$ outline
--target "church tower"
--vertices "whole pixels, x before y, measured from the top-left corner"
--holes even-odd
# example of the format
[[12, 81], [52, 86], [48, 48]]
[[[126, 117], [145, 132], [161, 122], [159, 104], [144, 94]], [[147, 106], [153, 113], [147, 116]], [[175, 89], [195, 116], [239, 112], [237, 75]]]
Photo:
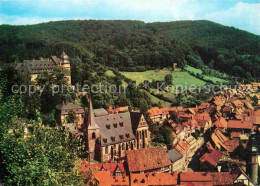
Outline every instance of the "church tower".
[[70, 71], [71, 70], [69, 58], [67, 54], [63, 51], [63, 52], [60, 57], [61, 61], [60, 62], [60, 66], [61, 66], [69, 71], [69, 75], [67, 76], [65, 77], [67, 77], [69, 81], [68, 83], [70, 86], [71, 82], [71, 78]]
[[259, 160], [258, 160], [260, 152], [259, 145], [259, 141], [258, 141], [260, 137], [259, 136], [259, 131], [257, 134], [254, 132], [253, 132], [250, 137], [248, 152], [247, 170], [247, 172], [250, 176], [251, 180], [252, 178], [253, 183], [257, 185], [258, 183], [258, 178], [259, 164]]
[[95, 153], [97, 152], [96, 148], [99, 142], [100, 138], [100, 129], [98, 125], [96, 124], [95, 119], [94, 113], [91, 100], [89, 100], [89, 107], [88, 114], [87, 129], [86, 133], [87, 139], [87, 145], [89, 152], [89, 160], [93, 160], [95, 157]]

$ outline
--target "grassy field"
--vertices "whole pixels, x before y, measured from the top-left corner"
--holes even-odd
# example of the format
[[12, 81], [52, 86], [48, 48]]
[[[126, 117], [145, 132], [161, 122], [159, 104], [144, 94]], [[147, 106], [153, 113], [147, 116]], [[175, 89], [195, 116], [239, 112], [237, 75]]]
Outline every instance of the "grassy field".
[[186, 85], [187, 87], [187, 88], [192, 85], [201, 86], [201, 85], [205, 85], [206, 83], [206, 82], [199, 79], [194, 76], [191, 75], [187, 72], [186, 72], [177, 71], [172, 74], [173, 78], [173, 84], [174, 86], [181, 85], [185, 87]]
[[153, 104], [156, 104], [161, 103], [162, 107], [171, 107], [171, 103], [161, 100], [156, 97], [152, 95], [148, 92], [144, 90], [140, 90], [147, 93], [150, 97]]
[[[214, 82], [228, 82], [226, 80], [212, 76], [206, 76], [205, 74], [204, 78], [207, 80], [210, 80]], [[187, 71], [199, 74], [202, 74], [202, 70], [195, 68], [191, 66], [187, 65], [185, 68]]]
[[106, 76], [111, 77], [115, 77], [116, 76], [113, 71], [109, 70], [108, 69], [105, 73]]
[[[151, 70], [143, 72], [121, 72], [121, 74], [128, 78], [137, 82], [138, 83], [142, 83], [146, 80], [148, 80], [150, 83], [152, 80], [156, 80], [163, 81], [166, 74], [171, 74], [171, 71], [167, 69], [162, 69], [164, 70]], [[200, 85], [204, 85], [206, 82], [199, 79], [191, 75], [187, 72], [181, 72], [181, 70], [177, 68], [175, 72], [172, 73], [173, 79], [173, 85], [183, 85], [183, 86], [187, 85], [188, 87], [191, 85], [195, 85], [199, 86]]]
[[[121, 74], [130, 79], [137, 82], [138, 83], [143, 83], [146, 79], [150, 82], [154, 80], [164, 81], [165, 75], [170, 74], [172, 74], [173, 80], [173, 85], [175, 86], [179, 85], [183, 86], [183, 89], [187, 88], [191, 85], [193, 85], [200, 86], [205, 84], [206, 82], [199, 79], [194, 76], [190, 75], [187, 71], [182, 72], [181, 69], [177, 68], [173, 74], [169, 69], [157, 70], [151, 70], [143, 72], [120, 72]], [[171, 89], [170, 92], [163, 91], [165, 92], [159, 91], [158, 93], [157, 89], [152, 89], [151, 87], [150, 91], [154, 92], [156, 94], [163, 94], [163, 96], [171, 100], [175, 99], [176, 91], [175, 89]], [[161, 100], [154, 96], [150, 94], [151, 99], [153, 103], [161, 103], [163, 107], [170, 107], [171, 103]]]
[[148, 80], [150, 83], [153, 80], [157, 80], [161, 81], [164, 80], [165, 75], [170, 74], [171, 74], [171, 71], [166, 69], [164, 70], [151, 70], [143, 72], [120, 72], [121, 74], [130, 79], [134, 81], [136, 81], [136, 83], [142, 83], [146, 80]]

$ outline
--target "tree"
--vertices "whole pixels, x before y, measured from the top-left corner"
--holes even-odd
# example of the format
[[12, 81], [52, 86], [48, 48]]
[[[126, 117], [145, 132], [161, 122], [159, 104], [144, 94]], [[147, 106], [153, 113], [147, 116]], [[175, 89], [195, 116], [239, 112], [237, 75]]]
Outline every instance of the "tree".
[[167, 84], [170, 85], [172, 84], [172, 75], [171, 74], [167, 74], [164, 79]]
[[174, 121], [176, 124], [180, 123], [179, 117], [178, 116], [176, 112], [175, 111], [171, 111], [170, 114], [170, 119]]
[[114, 104], [116, 107], [129, 106], [130, 106], [130, 102], [126, 97], [125, 95], [121, 94], [120, 94], [117, 99], [116, 99]]
[[[78, 171], [77, 160], [78, 148], [75, 141], [68, 138], [68, 133], [60, 129], [41, 126], [40, 124], [32, 122], [32, 124], [17, 122], [20, 120], [13, 120], [8, 132], [4, 134], [4, 140], [2, 141], [0, 146], [3, 163], [6, 167], [6, 171], [9, 176], [5, 178], [4, 183], [12, 185], [36, 185], [40, 184], [47, 185], [80, 185], [84, 183], [84, 180]], [[28, 133], [24, 132], [28, 130]]]
[[70, 110], [68, 113], [68, 116], [66, 118], [67, 122], [70, 123], [75, 123], [77, 120], [77, 116], [75, 111], [74, 110]]

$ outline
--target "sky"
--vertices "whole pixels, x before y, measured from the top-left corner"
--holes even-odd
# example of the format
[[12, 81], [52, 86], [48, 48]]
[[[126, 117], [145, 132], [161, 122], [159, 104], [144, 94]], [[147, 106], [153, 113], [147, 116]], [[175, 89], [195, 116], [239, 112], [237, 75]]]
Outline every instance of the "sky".
[[260, 35], [260, 0], [0, 0], [0, 24], [24, 25], [29, 24], [35, 24], [49, 21], [79, 19], [124, 20], [141, 20], [147, 22], [187, 20], [210, 20], [224, 25], [231, 26]]

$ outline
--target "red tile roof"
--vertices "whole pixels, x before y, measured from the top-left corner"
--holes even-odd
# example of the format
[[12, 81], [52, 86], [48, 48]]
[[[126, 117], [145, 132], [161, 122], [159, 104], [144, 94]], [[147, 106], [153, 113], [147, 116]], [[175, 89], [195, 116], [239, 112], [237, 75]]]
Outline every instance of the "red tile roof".
[[118, 167], [122, 172], [125, 176], [125, 168], [123, 164], [124, 163], [98, 163], [96, 164], [90, 164], [89, 167], [91, 170], [97, 169], [95, 170], [101, 170], [110, 171], [112, 175], [116, 170]]
[[146, 171], [154, 169], [157, 169], [171, 165], [171, 162], [168, 157], [163, 147], [156, 147], [152, 148], [148, 148], [136, 150], [132, 150], [126, 151], [126, 156], [128, 167], [130, 172], [137, 172]]
[[211, 120], [211, 118], [209, 114], [210, 113], [204, 112], [202, 113], [197, 113], [193, 118], [193, 119], [198, 120], [206, 120], [208, 122], [212, 121]]
[[176, 172], [173, 172], [169, 173], [150, 173], [148, 176], [148, 184], [151, 185], [176, 185], [177, 183], [178, 177], [178, 173]]
[[150, 116], [154, 116], [162, 114], [162, 112], [159, 107], [154, 107], [150, 108], [147, 112], [150, 113]]
[[260, 125], [260, 110], [256, 110], [258, 111], [254, 111], [252, 118], [252, 120], [253, 124], [258, 125]]
[[209, 153], [205, 153], [200, 159], [200, 160], [202, 163], [207, 162], [214, 166], [216, 166], [219, 161], [223, 155], [222, 152], [219, 151], [214, 149], [213, 151]]
[[109, 107], [107, 110], [109, 114], [115, 114], [120, 112], [124, 112], [129, 110], [129, 107], [127, 106], [123, 107], [119, 107], [115, 108]]
[[231, 132], [230, 135], [231, 138], [240, 138], [241, 133], [239, 132]]
[[221, 118], [217, 118], [219, 119], [215, 121], [212, 125], [213, 126], [215, 126], [219, 128], [227, 128], [227, 123], [228, 123], [223, 117], [219, 117]]
[[91, 182], [98, 182], [98, 185], [102, 186], [109, 185], [118, 185], [125, 186], [130, 185], [129, 182], [129, 177], [127, 176], [112, 176], [110, 173], [110, 171], [98, 171], [94, 173], [90, 179], [87, 185], [91, 185]]
[[252, 129], [253, 127], [253, 123], [250, 121], [233, 120], [232, 120], [229, 120], [228, 123], [228, 128], [239, 129]]
[[151, 108], [146, 112], [150, 113], [150, 116], [153, 116], [162, 115], [160, 114], [164, 115], [168, 115], [170, 110], [169, 108], [165, 107], [166, 108], [153, 107]]
[[233, 179], [232, 175], [228, 172], [215, 172], [213, 173], [214, 172], [210, 173], [210, 174], [212, 178], [214, 186], [215, 185], [233, 185], [234, 182]]
[[181, 184], [186, 183], [191, 183], [197, 185], [213, 185], [213, 183], [212, 178], [210, 174], [206, 172], [184, 172], [180, 173], [180, 180]]

